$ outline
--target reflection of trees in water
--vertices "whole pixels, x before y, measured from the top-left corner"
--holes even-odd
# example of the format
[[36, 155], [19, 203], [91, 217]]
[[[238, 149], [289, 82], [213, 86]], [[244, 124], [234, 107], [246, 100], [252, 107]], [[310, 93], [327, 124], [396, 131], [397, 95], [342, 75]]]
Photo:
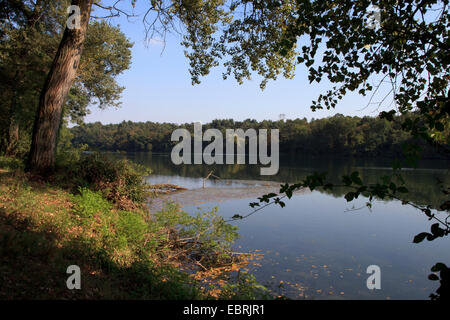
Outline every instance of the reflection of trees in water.
[[[223, 179], [256, 180], [274, 181], [295, 183], [303, 180], [314, 172], [327, 172], [327, 181], [336, 184], [340, 184], [343, 175], [349, 175], [357, 168], [360, 177], [365, 185], [369, 185], [377, 183], [381, 177], [392, 173], [389, 160], [371, 159], [349, 159], [319, 158], [296, 156], [281, 159], [279, 173], [274, 176], [260, 176], [260, 166], [254, 165], [183, 165], [177, 166], [172, 163], [169, 155], [153, 155], [149, 153], [137, 153], [128, 155], [121, 155], [151, 168], [154, 173], [159, 175], [193, 177], [205, 177], [212, 169], [216, 175]], [[408, 189], [407, 193], [402, 194], [402, 200], [409, 201], [414, 204], [421, 206], [431, 205], [431, 209], [437, 209], [449, 196], [443, 193], [438, 182], [439, 181], [445, 186], [450, 184], [450, 176], [447, 163], [443, 161], [430, 161], [422, 166], [425, 168], [435, 168], [430, 169], [402, 170], [402, 177]], [[440, 280], [440, 286], [435, 293], [430, 294], [430, 298], [434, 300], [445, 300], [450, 299], [450, 268], [446, 267], [441, 270], [430, 269], [434, 272], [439, 272], [439, 278], [436, 274], [430, 275], [429, 280]], [[317, 190], [336, 197], [343, 197], [349, 190], [336, 187], [331, 190]]]
[[[292, 183], [301, 181], [314, 172], [327, 172], [329, 181], [336, 184], [340, 183], [343, 175], [350, 175], [357, 167], [364, 184], [375, 184], [380, 177], [391, 173], [389, 159], [343, 159], [316, 157], [288, 156], [280, 157], [280, 170], [276, 176], [260, 176], [260, 165], [240, 165], [236, 164], [224, 165], [174, 165], [171, 161], [169, 154], [134, 153], [126, 155], [120, 154], [110, 154], [114, 157], [126, 157], [151, 168], [153, 173], [160, 175], [192, 177], [202, 178], [208, 175], [211, 171], [222, 179], [259, 180], [286, 182]], [[420, 169], [416, 170], [404, 170], [402, 175], [409, 192], [404, 195], [405, 200], [421, 205], [431, 204], [435, 209], [445, 200], [445, 196], [441, 191], [437, 183], [437, 179], [443, 180], [445, 186], [450, 184], [450, 174], [443, 169], [439, 170], [433, 169]], [[343, 197], [347, 191], [343, 188], [336, 188], [328, 191], [318, 190], [336, 197]], [[434, 161], [423, 164], [429, 168], [445, 168], [447, 164], [443, 162]]]

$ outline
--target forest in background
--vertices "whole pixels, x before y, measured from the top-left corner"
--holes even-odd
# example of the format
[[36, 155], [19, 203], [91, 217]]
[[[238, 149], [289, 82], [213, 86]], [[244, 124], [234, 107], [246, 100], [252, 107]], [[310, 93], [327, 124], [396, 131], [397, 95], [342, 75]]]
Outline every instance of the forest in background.
[[[332, 117], [308, 120], [306, 118], [282, 121], [265, 120], [260, 122], [250, 119], [242, 121], [235, 121], [231, 119], [215, 120], [202, 126], [203, 131], [212, 128], [219, 129], [225, 137], [225, 129], [279, 129], [280, 151], [284, 153], [300, 153], [314, 155], [331, 154], [341, 156], [351, 156], [362, 157], [366, 156], [397, 157], [401, 155], [403, 146], [407, 143], [417, 143], [422, 149], [422, 158], [442, 158], [439, 153], [424, 142], [413, 138], [411, 134], [402, 129], [402, 123], [406, 117], [414, 118], [413, 114], [396, 117], [393, 121], [372, 117], [353, 117], [337, 114]], [[193, 134], [193, 122], [179, 125], [171, 123], [139, 122], [124, 121], [118, 124], [110, 124], [104, 125], [99, 122], [85, 124], [71, 128], [65, 139], [77, 147], [84, 145], [90, 150], [101, 151], [150, 152], [171, 152], [172, 148], [177, 142], [171, 142], [171, 133], [178, 128], [186, 128]], [[205, 146], [210, 142], [204, 142]], [[448, 136], [444, 140], [448, 140]]]
[[[92, 127], [94, 140], [88, 143], [88, 148], [109, 151], [137, 151], [144, 146], [146, 151], [170, 151], [172, 144], [170, 134], [178, 125], [124, 123], [111, 126], [109, 134], [100, 123], [68, 130], [67, 121], [81, 123], [89, 107], [95, 104], [101, 108], [118, 105], [122, 89], [114, 78], [130, 67], [132, 42], [118, 29], [90, 11], [93, 6], [108, 17], [128, 15], [127, 11], [92, 0], [36, 1], [0, 0], [0, 168], [2, 273], [0, 297], [17, 298], [62, 298], [67, 291], [60, 277], [69, 259], [79, 259], [88, 264], [94, 290], [101, 284], [107, 285], [100, 293], [96, 290], [82, 292], [83, 297], [124, 298], [122, 287], [130, 298], [194, 298], [194, 294], [180, 289], [193, 287], [174, 272], [161, 274], [154, 266], [167, 261], [149, 257], [148, 252], [167, 253], [161, 248], [178, 246], [162, 241], [152, 241], [181, 223], [159, 225], [144, 219], [145, 211], [127, 211], [146, 199], [141, 196], [142, 174], [123, 164], [101, 160], [100, 154], [81, 158], [79, 152], [86, 147], [76, 139]], [[352, 118], [340, 116], [312, 121], [262, 122], [248, 120], [246, 124], [222, 120], [208, 124], [228, 128], [281, 129], [281, 152], [294, 151], [316, 154], [375, 155], [392, 155], [400, 151], [402, 145], [409, 145], [409, 157], [432, 157], [438, 154], [411, 140], [421, 138], [431, 146], [448, 147], [450, 122], [449, 81], [448, 1], [377, 1], [381, 15], [378, 26], [369, 25], [368, 1], [331, 1], [239, 1], [227, 8], [224, 1], [174, 1], [156, 0], [147, 3], [146, 12], [162, 18], [155, 23], [143, 21], [146, 36], [174, 31], [168, 27], [179, 23], [184, 29], [182, 41], [193, 85], [222, 61], [225, 68], [223, 78], [234, 77], [241, 84], [255, 73], [262, 77], [261, 87], [281, 76], [293, 78], [296, 64], [304, 64], [308, 69], [308, 81], [318, 83], [326, 79], [334, 86], [311, 103], [311, 110], [332, 109], [347, 93], [356, 92], [372, 100], [384, 81], [392, 83], [392, 90], [378, 103], [392, 99], [393, 110], [380, 112], [380, 118]], [[368, 208], [374, 199], [396, 199], [421, 211], [434, 222], [429, 231], [415, 235], [413, 242], [431, 241], [450, 234], [450, 224], [431, 213], [431, 202], [420, 206], [407, 200], [414, 190], [400, 174], [400, 164], [393, 165], [392, 176], [381, 176], [376, 182], [365, 185], [358, 171], [341, 177], [342, 185], [337, 185], [323, 173], [307, 176], [304, 181], [283, 185], [279, 193], [260, 197], [260, 202], [282, 205], [282, 193], [289, 199], [296, 189], [321, 187], [328, 192], [344, 186], [351, 189], [343, 196], [349, 202], [361, 195], [369, 199]], [[450, 298], [450, 269], [440, 262], [431, 268], [430, 280], [440, 281], [441, 286], [431, 298]], [[66, 28], [67, 10], [69, 4], [80, 5], [80, 28]], [[450, 211], [450, 200], [438, 204], [439, 211]], [[448, 197], [449, 187], [435, 184]], [[370, 80], [378, 75], [384, 75], [378, 84]], [[71, 150], [71, 141], [83, 148]], [[79, 227], [79, 234], [72, 234], [73, 226]], [[209, 240], [207, 246], [221, 253]], [[203, 226], [202, 221], [187, 222]], [[93, 229], [97, 238], [89, 237]], [[141, 290], [135, 290], [143, 284], [148, 284]], [[55, 282], [62, 285], [55, 291]]]

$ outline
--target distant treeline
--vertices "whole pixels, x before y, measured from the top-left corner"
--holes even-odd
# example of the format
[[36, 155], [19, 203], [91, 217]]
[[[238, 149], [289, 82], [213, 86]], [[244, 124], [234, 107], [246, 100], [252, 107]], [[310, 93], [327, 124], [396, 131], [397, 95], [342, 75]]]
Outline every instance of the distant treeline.
[[[391, 157], [400, 155], [404, 144], [415, 139], [401, 129], [401, 118], [396, 118], [392, 122], [373, 117], [352, 117], [339, 114], [332, 117], [308, 120], [306, 118], [282, 121], [271, 121], [267, 120], [259, 122], [255, 120], [235, 121], [231, 119], [213, 121], [203, 125], [203, 133], [206, 129], [213, 128], [219, 129], [225, 135], [225, 129], [279, 129], [280, 152], [287, 153], [300, 153], [316, 155], [327, 154], [346, 156], [382, 156]], [[72, 142], [75, 146], [88, 145], [90, 150], [109, 151], [143, 152], [147, 151], [158, 152], [170, 152], [176, 143], [171, 141], [171, 133], [178, 128], [186, 128], [193, 134], [193, 123], [180, 125], [168, 123], [138, 122], [124, 122], [117, 124], [103, 125], [99, 122], [86, 124], [71, 128]], [[423, 150], [422, 158], [439, 158], [440, 156], [423, 142], [416, 141]]]

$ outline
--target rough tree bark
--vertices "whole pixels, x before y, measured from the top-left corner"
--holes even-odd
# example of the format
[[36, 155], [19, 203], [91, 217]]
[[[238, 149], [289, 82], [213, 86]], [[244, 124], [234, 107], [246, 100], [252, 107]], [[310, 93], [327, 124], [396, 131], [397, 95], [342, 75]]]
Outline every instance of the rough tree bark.
[[8, 156], [14, 156], [16, 152], [17, 145], [19, 140], [19, 125], [15, 119], [11, 119], [8, 134], [7, 146], [5, 151], [5, 155]]
[[17, 102], [17, 87], [20, 87], [20, 83], [19, 78], [20, 73], [19, 70], [16, 70], [11, 86], [12, 97], [11, 98], [9, 110], [9, 126], [7, 134], [6, 146], [5, 153], [6, 156], [13, 156], [15, 152], [16, 147], [19, 140], [19, 124], [16, 118]]
[[33, 130], [32, 141], [28, 166], [29, 170], [40, 174], [44, 174], [52, 170], [55, 162], [55, 158], [57, 135], [60, 126], [62, 109], [66, 98], [76, 76], [77, 72], [89, 21], [93, 0], [73, 0], [71, 4], [80, 7], [80, 28], [70, 29], [66, 27], [62, 39], [41, 93]]

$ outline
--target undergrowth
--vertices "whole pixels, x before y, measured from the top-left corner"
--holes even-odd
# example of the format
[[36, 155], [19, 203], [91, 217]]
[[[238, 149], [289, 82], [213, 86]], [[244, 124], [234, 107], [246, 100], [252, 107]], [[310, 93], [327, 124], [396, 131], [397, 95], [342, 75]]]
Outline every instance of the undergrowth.
[[[146, 188], [140, 171], [126, 162], [112, 162], [97, 155], [83, 158], [67, 166], [66, 175], [57, 170], [50, 179], [44, 180], [25, 174], [20, 169], [0, 172], [0, 284], [0, 299], [208, 299], [212, 298], [233, 299], [252, 299], [269, 297], [268, 292], [251, 277], [239, 271], [235, 282], [230, 274], [248, 262], [249, 256], [241, 255], [238, 259], [231, 251], [231, 245], [238, 236], [237, 228], [227, 223], [217, 213], [217, 209], [190, 215], [180, 210], [177, 205], [170, 203], [161, 211], [150, 214], [144, 205]], [[69, 290], [66, 285], [67, 269], [69, 265], [78, 265], [82, 271], [81, 290]]]

